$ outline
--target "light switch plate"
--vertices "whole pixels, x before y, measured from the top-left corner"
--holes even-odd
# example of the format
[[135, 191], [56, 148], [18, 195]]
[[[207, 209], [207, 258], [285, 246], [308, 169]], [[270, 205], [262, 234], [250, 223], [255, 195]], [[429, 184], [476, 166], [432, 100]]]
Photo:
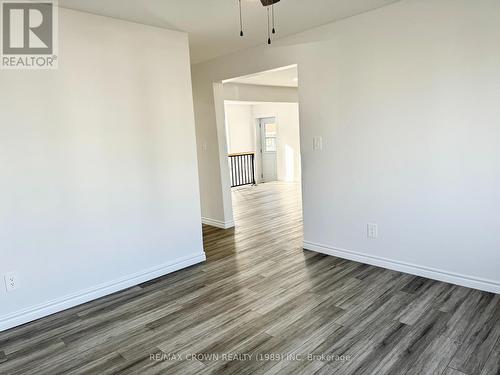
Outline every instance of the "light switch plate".
[[367, 234], [368, 238], [373, 239], [377, 239], [378, 237], [378, 226], [377, 224], [373, 224], [369, 223], [367, 227]]
[[323, 141], [322, 137], [314, 137], [313, 140], [313, 150], [318, 151], [322, 151], [323, 149]]

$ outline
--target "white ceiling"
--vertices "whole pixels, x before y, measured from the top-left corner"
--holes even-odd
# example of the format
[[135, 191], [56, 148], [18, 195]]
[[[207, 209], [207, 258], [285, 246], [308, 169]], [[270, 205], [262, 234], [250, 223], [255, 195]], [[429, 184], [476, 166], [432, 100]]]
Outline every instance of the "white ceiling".
[[263, 85], [270, 86], [293, 87], [298, 87], [298, 71], [296, 66], [290, 66], [292, 67], [287, 67], [268, 71], [224, 81], [224, 83], [235, 83], [244, 84]]
[[[267, 42], [267, 18], [265, 9], [258, 0], [242, 0], [243, 10], [245, 37], [239, 38], [239, 23], [238, 0], [59, 0], [60, 6], [64, 7], [170, 29], [189, 32], [192, 64], [265, 43]], [[393, 3], [399, 0], [283, 0], [275, 6], [276, 15], [277, 37], [282, 37]]]

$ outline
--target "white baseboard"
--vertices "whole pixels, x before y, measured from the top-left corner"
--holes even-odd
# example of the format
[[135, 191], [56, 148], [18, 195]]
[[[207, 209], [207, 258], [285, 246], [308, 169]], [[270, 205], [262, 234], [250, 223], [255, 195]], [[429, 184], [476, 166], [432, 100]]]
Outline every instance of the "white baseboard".
[[500, 294], [500, 282], [455, 273], [426, 267], [388, 259], [348, 250], [335, 248], [327, 245], [312, 243], [314, 242], [304, 241], [304, 249], [309, 250], [328, 255], [334, 256], [367, 264], [419, 276], [484, 291]]
[[231, 228], [235, 226], [235, 222], [233, 220], [225, 222], [213, 219], [211, 219], [203, 217], [202, 219], [202, 223], [206, 225], [212, 226], [223, 229], [227, 229]]
[[74, 294], [65, 296], [39, 305], [24, 309], [8, 315], [0, 317], [0, 332], [53, 314], [82, 304], [140, 284], [207, 260], [204, 253], [181, 258], [174, 261], [115, 280], [79, 292]]

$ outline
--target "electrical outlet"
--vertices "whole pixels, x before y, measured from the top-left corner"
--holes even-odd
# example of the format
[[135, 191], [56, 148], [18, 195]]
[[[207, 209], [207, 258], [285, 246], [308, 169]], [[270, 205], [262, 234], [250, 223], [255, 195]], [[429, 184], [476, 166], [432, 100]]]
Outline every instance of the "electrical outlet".
[[368, 224], [367, 229], [368, 229], [367, 232], [368, 238], [373, 239], [377, 239], [378, 237], [378, 225], [376, 224]]
[[18, 276], [14, 271], [13, 273], [5, 274], [4, 276], [6, 291], [9, 292], [13, 291], [19, 288], [19, 280]]
[[323, 149], [323, 141], [322, 137], [314, 137], [313, 140], [313, 150], [318, 151], [322, 151]]

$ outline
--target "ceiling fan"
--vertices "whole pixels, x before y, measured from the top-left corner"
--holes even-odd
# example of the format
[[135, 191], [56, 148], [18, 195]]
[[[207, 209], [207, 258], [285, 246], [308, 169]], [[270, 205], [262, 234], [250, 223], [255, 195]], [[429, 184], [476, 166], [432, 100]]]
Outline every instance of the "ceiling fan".
[[[272, 44], [271, 37], [271, 33], [274, 34], [276, 33], [275, 24], [275, 18], [274, 5], [281, 0], [260, 0], [263, 6], [267, 8], [268, 38], [268, 44]], [[238, 0], [239, 4], [240, 27], [240, 36], [244, 37], [243, 26], [242, 7], [241, 0]], [[270, 28], [272, 23], [272, 29]]]

